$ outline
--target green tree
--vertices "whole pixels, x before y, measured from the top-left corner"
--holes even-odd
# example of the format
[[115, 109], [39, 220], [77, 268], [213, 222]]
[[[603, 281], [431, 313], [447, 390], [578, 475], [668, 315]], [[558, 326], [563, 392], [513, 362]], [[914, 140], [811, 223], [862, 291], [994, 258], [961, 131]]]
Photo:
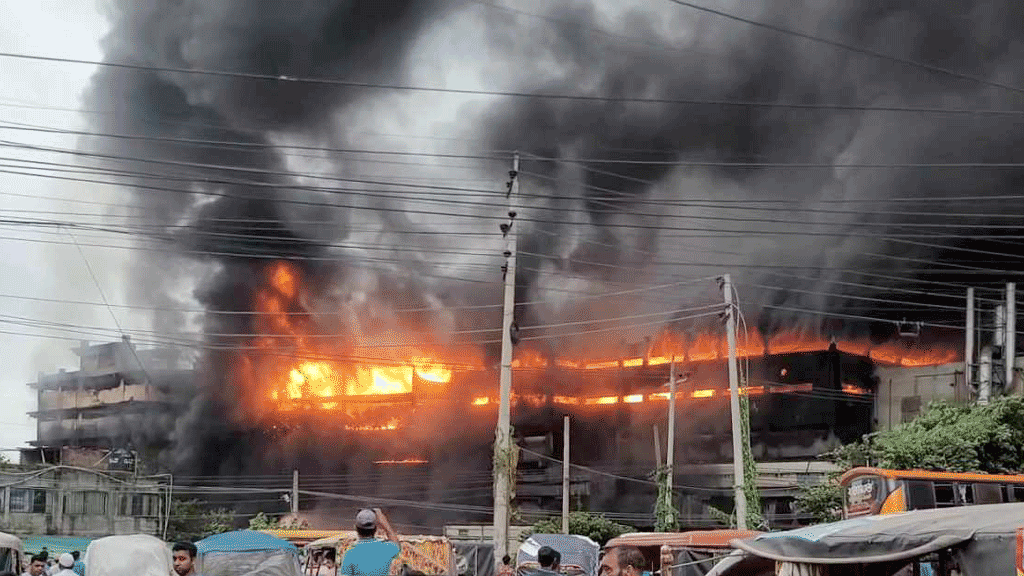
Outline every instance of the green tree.
[[207, 510], [202, 501], [194, 499], [189, 500], [179, 499], [173, 499], [171, 504], [170, 517], [168, 521], [167, 540], [172, 541], [197, 541], [214, 534], [230, 531], [234, 529], [231, 511], [224, 509]]
[[[587, 536], [602, 546], [610, 539], [622, 534], [635, 531], [633, 527], [617, 523], [608, 519], [602, 514], [586, 512], [571, 512], [569, 516], [569, 530], [570, 534]], [[533, 525], [522, 536], [523, 541], [532, 534], [561, 534], [561, 517], [542, 519]]]
[[[911, 422], [869, 436], [859, 442], [845, 446], [825, 457], [843, 469], [868, 464], [884, 468], [956, 472], [1017, 473], [1024, 469], [1024, 397], [1002, 397], [987, 405], [955, 405], [943, 402], [930, 403], [921, 415]], [[825, 483], [805, 487], [797, 499], [799, 509], [814, 514], [819, 521], [834, 520], [836, 510], [841, 509], [842, 493], [838, 484], [838, 475], [832, 475]]]
[[254, 517], [249, 520], [249, 530], [271, 530], [275, 529], [286, 530], [297, 530], [306, 529], [309, 527], [308, 523], [297, 518], [291, 518], [286, 520], [285, 518], [274, 519], [262, 512], [258, 512]]
[[674, 504], [672, 487], [668, 484], [668, 467], [660, 467], [655, 474], [655, 478], [658, 485], [658, 493], [654, 509], [655, 519], [655, 530], [661, 532], [670, 532], [679, 530], [678, 512]]

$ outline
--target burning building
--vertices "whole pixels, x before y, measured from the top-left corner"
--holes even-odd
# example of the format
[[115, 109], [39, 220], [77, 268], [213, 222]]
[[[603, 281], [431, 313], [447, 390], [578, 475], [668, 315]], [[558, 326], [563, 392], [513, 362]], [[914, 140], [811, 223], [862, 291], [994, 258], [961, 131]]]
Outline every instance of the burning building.
[[[1020, 266], [1015, 225], [1008, 224], [1021, 175], [1014, 162], [1024, 128], [1005, 119], [1020, 112], [1009, 82], [1022, 83], [1012, 2], [971, 2], [939, 7], [909, 1], [872, 5], [834, 0], [813, 7], [747, 1], [733, 7], [741, 17], [814, 31], [869, 51], [808, 50], [806, 36], [769, 32], [672, 5], [597, 0], [545, 5], [537, 14], [448, 0], [336, 0], [272, 6], [250, 0], [165, 3], [121, 0], [112, 4], [105, 56], [85, 97], [87, 108], [101, 110], [75, 153], [126, 191], [127, 210], [110, 216], [127, 227], [139, 249], [129, 284], [134, 301], [152, 310], [152, 342], [197, 350], [196, 394], [167, 439], [166, 465], [200, 475], [256, 474], [293, 468], [343, 476], [340, 491], [403, 495], [409, 500], [487, 503], [487, 487], [454, 485], [470, 471], [489, 471], [500, 320], [506, 178], [513, 149], [522, 153], [518, 215], [516, 426], [525, 435], [544, 438], [567, 412], [578, 420], [579, 460], [636, 477], [653, 463], [650, 426], [664, 410], [667, 372], [673, 354], [685, 374], [681, 462], [722, 460], [724, 386], [716, 275], [732, 272], [750, 324], [741, 343], [750, 386], [755, 454], [764, 459], [802, 458], [871, 428], [872, 366], [932, 365], [955, 360], [964, 285], [975, 282], [985, 297]], [[907, 346], [891, 327], [909, 311], [939, 335]], [[585, 491], [597, 508], [629, 496], [624, 484], [602, 489], [594, 481]], [[898, 54], [897, 60], [867, 57], [870, 51]], [[934, 73], [963, 67], [961, 76]]]

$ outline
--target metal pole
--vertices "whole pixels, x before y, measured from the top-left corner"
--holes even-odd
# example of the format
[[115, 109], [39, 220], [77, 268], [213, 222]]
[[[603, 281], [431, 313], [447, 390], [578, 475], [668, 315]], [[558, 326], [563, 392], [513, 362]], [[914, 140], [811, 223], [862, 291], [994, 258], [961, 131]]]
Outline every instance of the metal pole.
[[562, 474], [562, 534], [569, 534], [570, 484], [570, 418], [568, 415], [564, 417], [563, 432], [563, 451]]
[[1015, 283], [1009, 282], [1006, 286], [1006, 331], [1004, 357], [1005, 359], [1005, 389], [1008, 390], [1012, 389], [1015, 371], [1015, 320], [1016, 316], [1015, 305]]
[[676, 381], [676, 372], [675, 355], [673, 354], [671, 359], [670, 370], [670, 379], [669, 383], [670, 391], [668, 417], [668, 434], [666, 456], [667, 478], [667, 483], [670, 491], [673, 484], [674, 457], [675, 447], [676, 409], [677, 392]]
[[495, 441], [494, 470], [494, 513], [493, 518], [494, 544], [494, 555], [496, 566], [500, 564], [502, 557], [508, 553], [508, 532], [510, 489], [510, 471], [506, 469], [511, 465], [510, 456], [512, 447], [510, 432], [510, 398], [512, 379], [512, 351], [511, 332], [514, 318], [516, 265], [517, 259], [517, 232], [514, 221], [513, 205], [519, 189], [518, 175], [520, 158], [517, 151], [513, 157], [513, 161], [508, 198], [509, 215], [510, 221], [505, 231], [506, 245], [505, 256], [503, 317], [500, 374], [500, 396]]
[[731, 277], [728, 273], [723, 276], [723, 288], [726, 307], [727, 335], [729, 351], [728, 372], [730, 388], [730, 402], [732, 433], [734, 477], [734, 492], [737, 529], [746, 530], [747, 503], [744, 492], [745, 481], [742, 442], [742, 432], [739, 396], [736, 341], [736, 312], [733, 300]]
[[974, 367], [974, 321], [975, 317], [974, 308], [975, 301], [974, 292], [974, 288], [967, 288], [966, 318], [965, 341], [964, 368], [964, 373], [965, 383], [969, 390], [973, 387], [974, 381], [974, 377], [973, 373]]
[[663, 464], [661, 455], [660, 436], [660, 432], [657, 424], [653, 424], [654, 445], [654, 449], [656, 464], [655, 468], [660, 469]]
[[299, 510], [299, 473], [298, 469], [294, 469], [293, 472], [291, 499], [291, 512], [293, 517], [297, 517]]

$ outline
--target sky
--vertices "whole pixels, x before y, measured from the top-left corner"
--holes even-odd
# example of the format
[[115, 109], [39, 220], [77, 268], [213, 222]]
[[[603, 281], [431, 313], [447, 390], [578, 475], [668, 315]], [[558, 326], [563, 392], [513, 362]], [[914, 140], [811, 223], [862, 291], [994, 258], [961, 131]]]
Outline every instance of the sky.
[[[3, 256], [5, 273], [0, 275], [0, 310], [4, 315], [113, 327], [113, 320], [104, 308], [39, 302], [9, 298], [15, 296], [64, 300], [74, 298], [98, 303], [102, 299], [76, 246], [48, 244], [64, 232], [27, 232], [11, 226], [0, 226], [0, 252]], [[0, 2], [0, 52], [72, 55], [95, 60], [101, 58], [100, 40], [108, 27], [94, 0], [42, 0], [34, 2]], [[35, 395], [26, 384], [35, 380], [38, 373], [77, 368], [77, 358], [70, 350], [76, 343], [23, 335], [40, 331], [6, 322], [0, 330], [22, 334], [0, 334], [3, 374], [0, 378], [0, 394], [4, 399], [4, 410], [0, 416], [0, 449], [19, 448], [36, 437], [33, 423], [26, 413], [36, 408]], [[0, 58], [0, 118], [7, 123], [52, 123], [71, 128], [82, 126], [81, 115], [70, 111], [33, 109], [29, 106], [71, 109], [81, 108], [80, 96], [94, 70], [89, 66], [62, 66]], [[86, 189], [86, 185], [53, 182], [21, 175], [0, 174], [3, 207], [7, 210], [41, 211], [24, 213], [46, 217], [45, 211], [82, 209], [81, 205], [63, 200], [89, 196], [95, 199], [110, 195], [106, 191]], [[123, 263], [111, 249], [100, 255], [99, 248], [81, 247], [109, 300], [117, 301], [123, 288], [115, 272]], [[69, 147], [75, 145], [74, 138], [64, 135], [22, 134], [9, 130], [0, 130], [0, 138], [18, 137], [42, 145]], [[3, 154], [6, 158], [29, 157], [5, 147]], [[30, 156], [37, 160], [68, 162], [36, 153]]]

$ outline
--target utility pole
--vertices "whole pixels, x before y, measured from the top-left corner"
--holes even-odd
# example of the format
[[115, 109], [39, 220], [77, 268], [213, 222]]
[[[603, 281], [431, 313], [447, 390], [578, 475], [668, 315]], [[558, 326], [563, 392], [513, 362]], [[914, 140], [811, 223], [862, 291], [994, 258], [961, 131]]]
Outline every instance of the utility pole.
[[[1016, 317], [1015, 304], [1015, 283], [1009, 282], [1006, 286], [1006, 332], [1004, 356], [1005, 360], [1005, 389], [1008, 390], [1012, 387], [1015, 373], [1015, 321]], [[1020, 394], [1021, 390], [1016, 392]]]
[[494, 502], [493, 509], [494, 555], [496, 567], [508, 552], [508, 535], [510, 492], [512, 442], [511, 441], [510, 396], [511, 392], [513, 344], [511, 338], [514, 319], [517, 251], [517, 233], [514, 223], [515, 216], [514, 203], [519, 190], [519, 152], [513, 155], [513, 162], [507, 194], [509, 224], [500, 226], [506, 240], [504, 275], [504, 292], [500, 373], [500, 395], [494, 449]]
[[299, 511], [299, 473], [298, 469], [293, 469], [292, 489], [291, 496], [291, 513], [295, 519], [297, 518]]
[[747, 504], [744, 491], [745, 482], [744, 465], [744, 452], [742, 448], [742, 431], [739, 396], [736, 339], [736, 309], [734, 305], [731, 278], [730, 274], [724, 274], [723, 279], [723, 289], [726, 308], [727, 334], [729, 352], [728, 371], [730, 390], [730, 401], [732, 432], [734, 479], [734, 490], [736, 521], [737, 528], [744, 531], [747, 527], [746, 519], [747, 511]]
[[967, 289], [966, 316], [965, 343], [964, 366], [964, 370], [965, 384], [970, 391], [975, 383], [973, 376], [974, 358], [974, 330], [975, 314], [974, 310], [975, 300], [973, 286]]
[[667, 477], [667, 484], [670, 495], [672, 493], [674, 462], [675, 442], [677, 386], [676, 385], [676, 369], [675, 356], [673, 352], [670, 365], [669, 397], [668, 424], [668, 432], [666, 457]]
[[662, 464], [661, 450], [660, 441], [660, 432], [657, 424], [653, 424], [654, 445], [654, 449], [656, 464], [656, 470], [661, 468]]
[[563, 451], [562, 474], [562, 534], [569, 534], [570, 487], [570, 418], [567, 414], [564, 418], [563, 431]]

